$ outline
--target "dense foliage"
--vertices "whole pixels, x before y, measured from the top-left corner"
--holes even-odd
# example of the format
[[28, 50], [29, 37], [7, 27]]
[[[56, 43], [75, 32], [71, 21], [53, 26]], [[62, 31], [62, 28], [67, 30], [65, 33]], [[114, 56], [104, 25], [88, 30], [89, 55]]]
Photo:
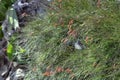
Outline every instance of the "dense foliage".
[[[15, 0], [1, 0], [0, 3], [0, 22], [3, 21], [5, 19], [5, 15], [8, 8], [9, 7], [10, 7]], [[0, 23], [0, 24], [1, 24], [2, 23]]]
[[[27, 63], [29, 70], [26, 75], [25, 80], [119, 80], [120, 78], [120, 27], [119, 29], [120, 21], [120, 3], [116, 0], [53, 0], [49, 9], [46, 16], [43, 16], [45, 17], [41, 19], [39, 18], [35, 18], [35, 20], [29, 23], [23, 28], [22, 29], [22, 33], [14, 36], [12, 36], [12, 41], [15, 47], [14, 55], [17, 56], [16, 60], [22, 64]], [[74, 46], [75, 42], [79, 40], [85, 47], [84, 49], [80, 50], [75, 49]]]
[[[30, 23], [26, 27], [23, 31], [24, 31], [23, 37], [28, 40], [22, 47], [26, 50], [27, 56], [30, 60], [27, 61], [29, 65], [29, 69], [31, 70], [26, 76], [26, 80], [33, 79], [42, 80], [46, 79], [53, 80], [103, 80], [116, 80], [120, 79], [120, 57], [120, 27], [119, 29], [120, 21], [120, 7], [118, 2], [114, 0], [101, 0], [101, 2], [100, 3], [94, 0], [56, 0], [51, 3], [52, 7], [50, 11], [48, 11], [48, 16], [41, 20], [39, 19]], [[70, 43], [74, 43], [78, 40], [80, 40], [86, 47], [86, 48], [82, 50], [78, 50], [74, 49], [74, 46], [70, 45]]]

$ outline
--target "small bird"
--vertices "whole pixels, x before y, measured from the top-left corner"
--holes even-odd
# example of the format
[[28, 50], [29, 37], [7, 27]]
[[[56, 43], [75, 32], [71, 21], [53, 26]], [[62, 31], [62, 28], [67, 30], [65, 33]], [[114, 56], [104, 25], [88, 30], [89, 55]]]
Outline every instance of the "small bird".
[[46, 0], [50, 2], [52, 0]]
[[77, 40], [74, 44], [75, 49], [81, 50], [85, 48], [85, 46], [79, 41], [81, 40]]

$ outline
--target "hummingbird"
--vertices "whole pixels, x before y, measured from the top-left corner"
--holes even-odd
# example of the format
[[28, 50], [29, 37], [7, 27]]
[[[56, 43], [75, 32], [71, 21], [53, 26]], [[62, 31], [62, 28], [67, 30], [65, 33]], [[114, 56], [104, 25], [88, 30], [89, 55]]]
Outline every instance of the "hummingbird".
[[74, 44], [75, 49], [81, 50], [85, 48], [86, 47], [82, 44], [80, 40], [77, 40]]

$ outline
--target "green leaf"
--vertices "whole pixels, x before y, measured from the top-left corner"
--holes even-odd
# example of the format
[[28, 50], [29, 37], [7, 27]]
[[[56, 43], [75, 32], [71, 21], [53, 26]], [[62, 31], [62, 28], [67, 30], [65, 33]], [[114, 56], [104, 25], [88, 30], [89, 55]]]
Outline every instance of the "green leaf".
[[[13, 28], [15, 29], [19, 28], [19, 24], [17, 15], [15, 10], [12, 6], [9, 10], [8, 8], [7, 15], [6, 13], [7, 18], [10, 28], [11, 28], [15, 27]], [[11, 30], [12, 29], [10, 29], [10, 30]]]
[[7, 52], [9, 59], [12, 59], [13, 53], [13, 45], [10, 43], [8, 43], [7, 48]]
[[25, 49], [24, 49], [20, 47], [20, 53], [25, 53]]

